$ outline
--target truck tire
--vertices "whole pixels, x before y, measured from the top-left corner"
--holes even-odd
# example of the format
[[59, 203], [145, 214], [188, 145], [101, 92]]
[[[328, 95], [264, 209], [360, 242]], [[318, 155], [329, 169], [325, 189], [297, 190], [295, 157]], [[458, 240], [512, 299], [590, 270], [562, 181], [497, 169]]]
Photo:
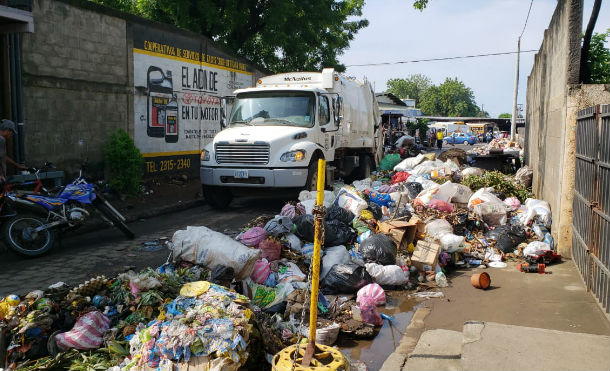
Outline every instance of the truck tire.
[[359, 157], [359, 161], [360, 165], [357, 171], [356, 177], [360, 180], [364, 179], [369, 177], [371, 173], [371, 159], [369, 155], [365, 154], [361, 154]]
[[228, 207], [231, 202], [233, 198], [232, 192], [228, 189], [223, 187], [209, 186], [203, 185], [203, 194], [205, 199], [210, 206], [215, 209], [224, 209]]
[[314, 157], [311, 161], [308, 168], [308, 174], [305, 189], [309, 191], [315, 191], [317, 190], [318, 168], [318, 159], [320, 158]]

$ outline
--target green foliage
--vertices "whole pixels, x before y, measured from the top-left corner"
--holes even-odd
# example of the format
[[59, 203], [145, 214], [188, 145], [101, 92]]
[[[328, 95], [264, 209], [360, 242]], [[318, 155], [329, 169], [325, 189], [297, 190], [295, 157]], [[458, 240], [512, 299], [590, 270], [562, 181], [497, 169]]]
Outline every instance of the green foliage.
[[507, 197], [515, 196], [523, 203], [528, 197], [531, 197], [531, 192], [524, 187], [515, 182], [513, 178], [498, 171], [489, 171], [481, 176], [468, 176], [463, 179], [461, 183], [469, 187], [472, 191], [476, 191], [481, 188], [486, 187], [493, 187], [495, 191], [502, 192]]
[[109, 356], [101, 352], [89, 352], [87, 353], [81, 353], [79, 358], [73, 361], [73, 362], [68, 369], [70, 371], [88, 371], [107, 370], [115, 365], [109, 360]]
[[409, 121], [407, 124], [407, 129], [411, 132], [415, 133], [415, 131], [419, 129], [420, 138], [422, 141], [426, 141], [426, 132], [427, 134], [429, 120], [427, 119], [418, 119], [414, 122]]
[[416, 107], [418, 106], [422, 93], [432, 85], [432, 80], [423, 74], [413, 74], [405, 78], [395, 78], [387, 81], [387, 91], [397, 96], [401, 99], [410, 98], [415, 99]]
[[455, 117], [474, 117], [479, 113], [479, 109], [475, 103], [473, 91], [456, 78], [446, 78], [444, 82], [438, 86], [433, 85], [424, 91], [421, 96], [420, 107], [425, 115]]
[[120, 128], [116, 133], [112, 134], [111, 139], [105, 144], [104, 151], [106, 165], [110, 171], [110, 178], [109, 183], [112, 188], [119, 192], [133, 195], [140, 191], [140, 182], [144, 173], [143, 169], [144, 161], [142, 156], [127, 132]]
[[413, 4], [413, 7], [418, 10], [423, 11], [427, 6], [429, 0], [415, 0]]
[[607, 39], [610, 35], [610, 28], [606, 32], [593, 34], [590, 45], [589, 56], [587, 61], [591, 75], [590, 78], [590, 83], [599, 84], [606, 84], [610, 83], [610, 49], [606, 48], [605, 45]]
[[276, 1], [256, 0], [231, 1], [227, 0], [90, 0], [95, 2], [151, 19], [203, 34], [223, 46], [261, 66], [276, 72], [311, 70], [315, 71], [325, 67], [333, 67], [340, 71], [346, 70], [338, 60], [358, 31], [368, 25], [368, 21], [362, 18], [362, 10], [365, 0], [313, 0], [309, 1], [291, 0]]
[[500, 118], [512, 118], [512, 114], [510, 113], [502, 113], [497, 117]]

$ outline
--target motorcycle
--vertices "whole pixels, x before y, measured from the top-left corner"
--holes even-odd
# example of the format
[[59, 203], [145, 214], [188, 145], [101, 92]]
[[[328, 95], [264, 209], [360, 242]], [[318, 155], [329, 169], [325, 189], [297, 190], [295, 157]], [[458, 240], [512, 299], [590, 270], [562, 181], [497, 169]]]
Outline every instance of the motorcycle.
[[79, 176], [71, 183], [62, 188], [56, 196], [50, 196], [33, 193], [17, 194], [9, 191], [3, 195], [4, 201], [17, 214], [9, 219], [3, 224], [1, 234], [7, 246], [18, 254], [31, 257], [42, 255], [52, 248], [59, 233], [82, 226], [90, 215], [88, 208], [92, 207], [108, 222], [120, 230], [127, 237], [133, 240], [135, 236], [125, 223], [125, 217], [117, 210], [98, 192], [93, 184], [87, 183], [82, 174], [82, 169]]

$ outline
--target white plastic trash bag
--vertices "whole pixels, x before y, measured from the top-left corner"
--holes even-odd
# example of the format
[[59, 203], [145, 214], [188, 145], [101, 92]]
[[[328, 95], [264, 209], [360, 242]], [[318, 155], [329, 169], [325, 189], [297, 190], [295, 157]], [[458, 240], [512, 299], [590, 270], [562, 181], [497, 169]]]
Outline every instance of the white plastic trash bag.
[[402, 268], [396, 265], [389, 265], [385, 266], [373, 263], [365, 264], [367, 272], [370, 274], [374, 282], [380, 285], [402, 285], [407, 283], [409, 279], [409, 273], [402, 270]]
[[520, 220], [523, 225], [530, 225], [531, 222], [535, 220], [540, 223], [542, 223], [545, 227], [550, 228], [552, 223], [552, 216], [550, 206], [546, 201], [535, 199], [529, 198], [524, 202], [525, 211], [519, 215]]
[[370, 178], [366, 178], [362, 180], [355, 180], [353, 183], [354, 188], [360, 192], [373, 189], [372, 181]]
[[544, 242], [538, 241], [535, 241], [531, 242], [524, 248], [523, 253], [524, 256], [531, 255], [535, 254], [538, 251], [544, 251], [551, 250], [551, 246], [548, 244]]
[[286, 240], [288, 241], [288, 245], [290, 249], [296, 251], [301, 252], [302, 250], [302, 241], [295, 234], [291, 233], [285, 235]]
[[444, 219], [436, 219], [429, 221], [426, 225], [426, 236], [430, 236], [434, 238], [439, 240], [445, 234], [449, 233], [453, 233], [453, 229], [450, 223]]
[[[304, 201], [310, 200], [314, 200], [315, 201], [317, 197], [317, 191], [308, 191], [304, 190], [299, 193], [299, 197], [298, 198], [301, 203]], [[324, 193], [324, 199], [325, 203], [327, 203], [332, 204], [335, 200], [335, 194], [331, 191], [325, 190]]]
[[506, 224], [507, 218], [507, 206], [501, 201], [498, 202], [494, 201], [490, 201], [474, 205], [474, 213], [478, 216], [487, 224], [491, 226], [498, 226]]
[[461, 172], [464, 177], [469, 176], [481, 176], [484, 174], [484, 170], [480, 168], [473, 167], [470, 167], [463, 169]]
[[404, 160], [394, 167], [393, 171], [404, 171], [415, 168], [418, 165], [425, 160], [425, 156], [422, 154], [420, 154], [415, 157], [411, 157]]
[[469, 187], [465, 186], [461, 184], [452, 183], [453, 186], [456, 191], [451, 200], [452, 202], [457, 203], [468, 203], [469, 200], [473, 193], [472, 192]]
[[[308, 199], [310, 200], [301, 201], [300, 203], [305, 209], [305, 213], [308, 214], [313, 214], [313, 209], [316, 203], [316, 199]], [[324, 207], [328, 208], [332, 205], [333, 201], [327, 201], [326, 198], [325, 198], [323, 203]]]
[[356, 190], [352, 187], [344, 186], [339, 192], [336, 197], [335, 204], [345, 209], [351, 211], [355, 215], [360, 215], [361, 211], [366, 209], [368, 206], [367, 202], [359, 196]]
[[446, 233], [441, 236], [440, 240], [442, 249], [450, 253], [456, 252], [464, 250], [464, 246], [463, 244], [464, 240], [464, 236], [458, 236], [452, 233]]
[[241, 280], [250, 276], [254, 265], [261, 255], [261, 251], [257, 249], [250, 249], [242, 244], [223, 234], [202, 226], [188, 226], [186, 230], [179, 230], [174, 233], [170, 247], [174, 261], [182, 260], [197, 264], [202, 265], [211, 269], [217, 265], [222, 265], [233, 268], [236, 280]]
[[486, 202], [497, 202], [502, 203], [502, 200], [501, 200], [491, 192], [494, 190], [491, 186], [486, 188], [482, 188], [476, 191], [470, 198], [468, 202], [468, 207], [473, 208], [476, 204], [480, 204]]
[[322, 260], [322, 265], [319, 276], [320, 282], [324, 279], [333, 266], [337, 264], [348, 264], [351, 260], [350, 255], [344, 245], [330, 247], [325, 249], [325, 254]]

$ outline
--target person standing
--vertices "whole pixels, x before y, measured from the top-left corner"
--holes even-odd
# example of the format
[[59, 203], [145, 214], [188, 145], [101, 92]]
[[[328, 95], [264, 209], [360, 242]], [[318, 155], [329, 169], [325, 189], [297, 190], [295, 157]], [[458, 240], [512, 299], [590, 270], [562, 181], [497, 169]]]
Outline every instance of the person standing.
[[7, 172], [7, 162], [8, 162], [17, 168], [23, 170], [28, 169], [25, 167], [15, 162], [7, 153], [7, 147], [6, 142], [8, 138], [12, 138], [12, 136], [16, 134], [16, 130], [14, 122], [4, 119], [0, 123], [0, 183], [6, 182]]
[[442, 130], [438, 130], [436, 133], [437, 148], [440, 150], [442, 150], [442, 146], [444, 137]]

